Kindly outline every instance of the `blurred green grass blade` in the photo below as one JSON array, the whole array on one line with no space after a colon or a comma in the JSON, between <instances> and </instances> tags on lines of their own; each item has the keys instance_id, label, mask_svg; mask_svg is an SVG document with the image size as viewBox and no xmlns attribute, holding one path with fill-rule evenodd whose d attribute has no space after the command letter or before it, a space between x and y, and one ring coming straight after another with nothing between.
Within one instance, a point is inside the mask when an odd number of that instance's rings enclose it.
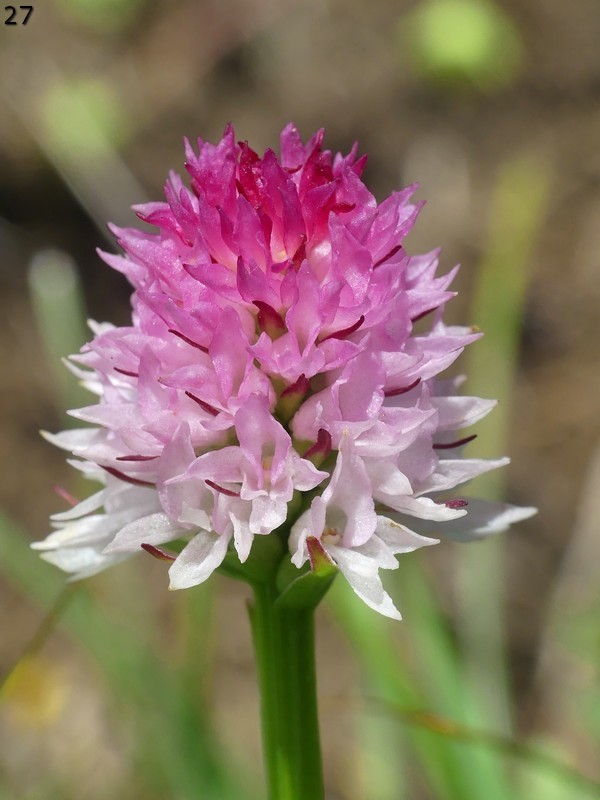
<instances>
[{"instance_id":1,"label":"blurred green grass blade","mask_svg":"<svg viewBox=\"0 0 600 800\"><path fill-rule=\"evenodd\" d=\"M470 447L470 456L494 456L506 453L510 410L510 400L515 387L519 343L533 247L542 226L550 187L548 165L530 155L519 155L508 160L501 168L492 194L487 242L477 277L472 302L472 320L484 330L485 337L467 350L468 393L499 399L498 407L476 427L479 439ZM477 702L470 705L466 721L505 733L511 731L510 692L506 661L503 608L503 539L498 539L467 546L456 553L459 578L460 626L465 655L465 671ZM497 470L483 476L475 482L473 494L491 498L503 497L507 471ZM480 768L498 776L494 755L480 754ZM492 780L490 785L497 787L497 780Z\"/></svg>"},{"instance_id":2,"label":"blurred green grass blade","mask_svg":"<svg viewBox=\"0 0 600 800\"><path fill-rule=\"evenodd\" d=\"M561 746L570 751L570 759L582 764L593 764L594 754L600 753L600 675L598 671L600 660L600 539L598 535L598 520L600 513L600 445L596 445L584 476L576 503L576 516L547 607L538 653L538 666L532 691L544 720L544 731L555 749ZM528 773L523 776L525 786L529 787L532 776Z\"/></svg>"},{"instance_id":3,"label":"blurred green grass blade","mask_svg":"<svg viewBox=\"0 0 600 800\"><path fill-rule=\"evenodd\" d=\"M454 641L440 601L432 587L431 579L422 566L425 556L418 553L401 565L398 587L410 632L417 657L418 669L426 686L426 707L433 707L449 717L464 722L478 716L477 699L464 668L462 656ZM461 743L448 741L447 746L455 774L455 782L458 786L457 798L477 800L483 796L488 800L501 800L514 795L510 788L504 763L494 755L480 749L466 746Z\"/></svg>"},{"instance_id":4,"label":"blurred green grass blade","mask_svg":"<svg viewBox=\"0 0 600 800\"><path fill-rule=\"evenodd\" d=\"M399 702L411 707L421 705L419 692L411 682L404 661L390 632L389 623L359 601L348 586L341 581L335 581L327 596L327 602L336 622L354 648L367 680L372 687L376 687L376 697L392 703ZM452 800L453 796L447 778L445 754L429 734L417 730L411 738L411 745L422 763L424 774L437 800ZM399 748L402 741L398 740L392 743Z\"/></svg>"},{"instance_id":5,"label":"blurred green grass blade","mask_svg":"<svg viewBox=\"0 0 600 800\"><path fill-rule=\"evenodd\" d=\"M178 670L180 679L190 697L198 697L203 704L208 702L213 674L212 666L214 662L215 650L215 631L214 602L218 578L196 586L191 592L179 593L179 597L172 599L176 602L177 646L181 654Z\"/></svg>"},{"instance_id":6,"label":"blurred green grass blade","mask_svg":"<svg viewBox=\"0 0 600 800\"><path fill-rule=\"evenodd\" d=\"M588 782L585 778L581 779L576 772L571 770L568 766L557 768L555 764L546 762L545 758L530 760L525 757L520 778L521 791L525 797L540 798L544 800L563 800L565 796L565 783L572 784L574 795L579 800L586 800L600 797L600 783L594 782ZM539 752L547 756L550 761L556 754L557 764L563 764L564 754L548 748Z\"/></svg>"},{"instance_id":7,"label":"blurred green grass blade","mask_svg":"<svg viewBox=\"0 0 600 800\"><path fill-rule=\"evenodd\" d=\"M90 394L80 386L76 378L65 367L61 359L79 350L89 337L85 323L86 317L82 286L76 266L68 254L56 249L37 251L31 262L28 274L31 301L42 344L52 371L57 393L57 407L63 410L88 405L90 401ZM69 418L71 426L75 423Z\"/></svg>"},{"instance_id":8,"label":"blurred green grass blade","mask_svg":"<svg viewBox=\"0 0 600 800\"><path fill-rule=\"evenodd\" d=\"M357 752L355 762L358 766L356 797L367 797L371 800L409 800L411 793L405 776L411 766L406 746L403 723L391 716L386 717L378 713L373 713L372 708L365 708L356 720L357 734ZM371 697L377 694L377 685L371 686L367 678L363 678L361 692L364 697Z\"/></svg>"},{"instance_id":9,"label":"blurred green grass blade","mask_svg":"<svg viewBox=\"0 0 600 800\"><path fill-rule=\"evenodd\" d=\"M221 763L215 748L207 710L186 696L173 670L169 669L134 631L123 622L123 615L110 617L98 608L86 587L80 584L72 588L73 596L60 622L98 662L106 675L113 699L125 715L131 713L131 723L137 727L139 777L153 793L188 800L201 796L207 800L226 800L240 797L240 788ZM32 554L24 537L18 533L6 518L0 516L0 558L6 578L26 592L28 596L46 608L52 605L64 585L64 577Z\"/></svg>"},{"instance_id":10,"label":"blurred green grass blade","mask_svg":"<svg viewBox=\"0 0 600 800\"><path fill-rule=\"evenodd\" d=\"M387 710L401 718L409 724L425 728L442 737L470 743L521 760L531 771L531 787L537 783L548 787L548 794L528 790L524 797L542 797L547 800L551 797L564 797L564 788L567 783L578 791L577 798L581 797L580 792L584 792L587 798L590 792L594 798L600 796L600 779L586 775L571 766L557 749L538 745L533 746L505 736L459 724L450 719L422 711L390 706ZM562 794L556 794L559 788Z\"/></svg>"},{"instance_id":11,"label":"blurred green grass blade","mask_svg":"<svg viewBox=\"0 0 600 800\"><path fill-rule=\"evenodd\" d=\"M402 653L393 634L393 623L378 615L359 601L349 587L342 581L336 581L328 595L329 607L333 610L335 619L355 649L358 659L371 686L376 688L376 696L384 701L410 708L425 707L430 704L427 694L419 684L414 673L419 674L425 666L415 652ZM427 730L412 728L408 732L408 739L422 766L424 775L436 800L467 800L471 797L461 761L460 745L444 742ZM418 620L415 631L419 629L422 621L416 612ZM394 743L400 748L401 739Z\"/></svg>"},{"instance_id":12,"label":"blurred green grass blade","mask_svg":"<svg viewBox=\"0 0 600 800\"><path fill-rule=\"evenodd\" d=\"M30 95L22 92L17 75L5 70L0 74L0 85L5 102L81 206L88 214L102 236L112 243L112 238L106 227L107 220L112 220L119 224L131 219L130 206L144 202L145 192L118 151L119 144L127 139L129 119L122 109L109 81L102 77L83 78L62 72L57 62L49 57L49 53L38 48L36 52L37 72L48 77L41 84L32 103Z\"/></svg>"},{"instance_id":13,"label":"blurred green grass blade","mask_svg":"<svg viewBox=\"0 0 600 800\"><path fill-rule=\"evenodd\" d=\"M531 275L532 252L544 220L550 188L550 168L537 156L522 154L511 158L500 169L491 199L489 229L483 259L478 272L472 303L472 320L485 331L483 339L469 348L466 356L469 393L498 399L498 405L488 417L477 425L478 440L469 448L472 456L496 456L506 453L511 409L511 400L515 387L519 343L526 297ZM484 713L471 718L470 722L506 732L510 731L510 695L506 663L503 609L503 564L504 540L500 538L468 546L457 553L460 584L461 629L467 660L467 670L480 699L479 707ZM507 470L495 470L477 479L473 493L487 498L502 498L507 477Z\"/></svg>"},{"instance_id":14,"label":"blurred green grass blade","mask_svg":"<svg viewBox=\"0 0 600 800\"><path fill-rule=\"evenodd\" d=\"M469 392L499 399L498 407L485 419L477 424L478 440L470 446L470 453L501 453L506 446L518 361L518 352L527 292L531 278L532 254L544 221L551 185L550 167L536 155L522 154L508 160L500 169L492 195L489 214L489 227L482 260L478 269L471 305L471 319L486 333L480 341L468 348L464 358L468 378L467 385ZM489 497L502 495L506 475L505 470L495 470L476 480L479 491Z\"/></svg>"}]
</instances>

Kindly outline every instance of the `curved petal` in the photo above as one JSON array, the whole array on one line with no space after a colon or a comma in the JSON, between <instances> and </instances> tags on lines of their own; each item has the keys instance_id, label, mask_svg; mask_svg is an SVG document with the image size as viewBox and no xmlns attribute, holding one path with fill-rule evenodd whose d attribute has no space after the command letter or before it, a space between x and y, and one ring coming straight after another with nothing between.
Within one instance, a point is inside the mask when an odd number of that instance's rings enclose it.
<instances>
[{"instance_id":1,"label":"curved petal","mask_svg":"<svg viewBox=\"0 0 600 800\"><path fill-rule=\"evenodd\" d=\"M172 521L166 514L159 512L133 521L121 529L110 544L104 550L104 554L135 552L144 544L159 545L177 538L188 531Z\"/></svg>"},{"instance_id":2,"label":"curved petal","mask_svg":"<svg viewBox=\"0 0 600 800\"><path fill-rule=\"evenodd\" d=\"M179 555L169 569L170 582L169 589L174 590L188 588L203 582L219 567L226 555L229 539L212 532L201 531L190 542Z\"/></svg>"},{"instance_id":3,"label":"curved petal","mask_svg":"<svg viewBox=\"0 0 600 800\"><path fill-rule=\"evenodd\" d=\"M378 573L379 565L375 559L367 558L355 550L333 546L326 546L326 549L354 591L367 605L385 616L400 620L401 615L384 589Z\"/></svg>"},{"instance_id":4,"label":"curved petal","mask_svg":"<svg viewBox=\"0 0 600 800\"><path fill-rule=\"evenodd\" d=\"M392 553L397 554L412 552L420 547L433 545L439 543L438 539L431 538L423 536L396 522L384 516L378 516L376 534L388 547Z\"/></svg>"}]
</instances>

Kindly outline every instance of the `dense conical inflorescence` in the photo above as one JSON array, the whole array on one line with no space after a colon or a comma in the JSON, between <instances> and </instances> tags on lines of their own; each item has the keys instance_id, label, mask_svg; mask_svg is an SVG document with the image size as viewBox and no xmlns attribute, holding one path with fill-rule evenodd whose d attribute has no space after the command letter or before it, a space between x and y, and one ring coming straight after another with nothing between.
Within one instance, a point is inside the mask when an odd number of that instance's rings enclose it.
<instances>
[{"instance_id":1,"label":"dense conical inflorescence","mask_svg":"<svg viewBox=\"0 0 600 800\"><path fill-rule=\"evenodd\" d=\"M37 546L46 558L79 578L90 575L143 548L170 561L171 588L187 588L204 580L233 552L244 565L258 536L285 536L292 564L305 570L316 552L340 569L361 599L383 614L400 616L379 579L379 568L396 568L396 555L437 541L438 533L463 540L488 535L534 511L448 495L465 481L508 462L464 458L461 450L472 438L462 432L490 411L495 402L457 394L461 380L437 378L479 334L472 329L445 325L441 318L455 270L436 278L438 252L409 257L403 245L421 207L410 202L415 186L393 194L379 205L360 178L366 159L324 151L322 130L304 144L292 124L282 131L280 158L270 149L260 158L246 143L237 143L230 126L217 146L198 141L198 153L186 142L186 164L191 188L172 172L165 188L165 201L136 207L136 213L154 232L112 228L125 255L101 255L133 284L131 326L93 325L94 339L72 358L72 368L99 398L97 404L70 413L93 426L47 437L76 456L75 466L104 487L77 506L53 517L56 530ZM417 335L413 324L429 314L430 326ZM176 540L172 555L160 546Z\"/></svg>"}]
</instances>

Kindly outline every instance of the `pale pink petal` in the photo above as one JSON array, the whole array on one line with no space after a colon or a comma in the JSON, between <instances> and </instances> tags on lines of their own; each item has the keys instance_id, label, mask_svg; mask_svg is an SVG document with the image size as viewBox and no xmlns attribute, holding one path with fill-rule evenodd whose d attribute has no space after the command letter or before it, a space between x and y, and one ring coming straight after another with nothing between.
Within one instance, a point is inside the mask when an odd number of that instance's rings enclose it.
<instances>
[{"instance_id":1,"label":"pale pink petal","mask_svg":"<svg viewBox=\"0 0 600 800\"><path fill-rule=\"evenodd\" d=\"M431 538L423 536L396 522L384 516L377 516L377 523L376 534L389 548L395 554L411 552L423 546L428 546L439 543L438 539Z\"/></svg>"},{"instance_id":2,"label":"pale pink petal","mask_svg":"<svg viewBox=\"0 0 600 800\"><path fill-rule=\"evenodd\" d=\"M442 524L411 518L405 518L406 523L420 532L428 536L442 536L460 542L466 542L480 539L503 532L516 523L528 519L537 513L537 509L533 507L520 507L500 502L466 497L465 515L459 519L446 521Z\"/></svg>"},{"instance_id":3,"label":"pale pink petal","mask_svg":"<svg viewBox=\"0 0 600 800\"><path fill-rule=\"evenodd\" d=\"M172 540L188 532L180 525L173 523L166 514L159 512L134 521L122 528L103 552L107 554L115 553L136 552L144 544L158 545Z\"/></svg>"},{"instance_id":4,"label":"pale pink petal","mask_svg":"<svg viewBox=\"0 0 600 800\"><path fill-rule=\"evenodd\" d=\"M119 555L104 555L96 549L91 547L73 547L42 553L41 557L48 562L71 574L69 578L70 582L90 577L122 561L127 556Z\"/></svg>"},{"instance_id":5,"label":"pale pink petal","mask_svg":"<svg viewBox=\"0 0 600 800\"><path fill-rule=\"evenodd\" d=\"M327 550L355 593L370 607L385 616L399 620L402 618L400 613L383 587L378 571L381 565L376 558L364 555L354 550L331 546ZM399 566L394 559L394 565Z\"/></svg>"},{"instance_id":6,"label":"pale pink petal","mask_svg":"<svg viewBox=\"0 0 600 800\"><path fill-rule=\"evenodd\" d=\"M226 554L228 545L228 538L210 532L202 531L195 536L179 555L169 569L170 583L169 588L173 590L188 588L203 582L220 566Z\"/></svg>"}]
</instances>

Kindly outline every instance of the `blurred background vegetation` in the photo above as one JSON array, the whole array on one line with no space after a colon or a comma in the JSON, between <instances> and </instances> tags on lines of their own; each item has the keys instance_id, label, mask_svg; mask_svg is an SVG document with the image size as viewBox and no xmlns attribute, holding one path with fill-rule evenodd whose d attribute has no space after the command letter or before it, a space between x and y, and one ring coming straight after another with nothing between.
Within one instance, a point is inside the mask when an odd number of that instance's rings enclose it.
<instances>
[{"instance_id":1,"label":"blurred background vegetation","mask_svg":"<svg viewBox=\"0 0 600 800\"><path fill-rule=\"evenodd\" d=\"M416 179L428 203L408 244L414 253L441 245L446 269L461 261L460 294L447 308L450 321L477 324L488 334L462 358L469 391L502 399L469 452L490 456L509 452L514 462L503 474L479 483L480 492L541 508L538 516L498 540L462 547L450 544L404 558L388 584L406 619L390 626L336 585L320 615L318 649L323 740L329 800L468 800L542 797L546 800L599 797L600 662L600 450L598 305L600 300L600 14L595 0L479 0L171 0L48 0L36 4L27 25L0 29L0 455L3 470L0 485L0 670L5 680L0 697L0 798L8 800L212 800L261 797L259 724L244 587L222 578L189 593L168 594L164 565L144 556L64 592L63 577L28 550L27 542L46 535L48 515L65 505L51 490L57 484L82 493L62 454L39 439L38 430L65 427L65 408L88 403L58 362L85 341L84 316L121 323L127 321L129 289L122 278L98 261L95 246L113 248L104 223L135 224L130 204L159 198L168 169L183 171L182 135L216 141L229 119L256 150L277 144L280 127L292 119L305 137L324 125L329 148L347 150L356 138L369 157L366 179L378 198Z\"/></svg>"}]
</instances>

